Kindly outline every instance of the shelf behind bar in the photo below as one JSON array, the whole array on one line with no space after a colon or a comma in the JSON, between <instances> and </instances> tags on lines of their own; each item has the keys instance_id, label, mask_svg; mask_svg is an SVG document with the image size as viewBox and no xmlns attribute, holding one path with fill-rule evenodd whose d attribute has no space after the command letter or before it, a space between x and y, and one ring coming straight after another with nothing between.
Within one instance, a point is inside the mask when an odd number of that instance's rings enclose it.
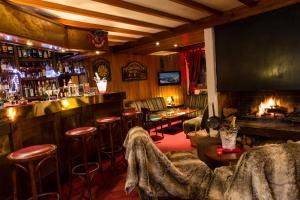
<instances>
[{"instance_id":1,"label":"shelf behind bar","mask_svg":"<svg viewBox=\"0 0 300 200\"><path fill-rule=\"evenodd\" d=\"M19 58L19 60L18 58L19 62L48 62L52 61L52 58Z\"/></svg>"}]
</instances>

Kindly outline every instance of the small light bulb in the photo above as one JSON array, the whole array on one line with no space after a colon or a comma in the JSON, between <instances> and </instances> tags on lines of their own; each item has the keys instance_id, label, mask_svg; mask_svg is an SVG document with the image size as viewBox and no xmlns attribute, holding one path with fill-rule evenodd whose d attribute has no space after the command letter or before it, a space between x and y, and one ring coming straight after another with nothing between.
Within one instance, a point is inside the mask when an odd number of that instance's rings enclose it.
<instances>
[{"instance_id":1,"label":"small light bulb","mask_svg":"<svg viewBox=\"0 0 300 200\"><path fill-rule=\"evenodd\" d=\"M62 52L64 53L65 51L66 50L62 48L61 51Z\"/></svg>"},{"instance_id":2,"label":"small light bulb","mask_svg":"<svg viewBox=\"0 0 300 200\"><path fill-rule=\"evenodd\" d=\"M156 46L159 46L161 44L158 42L156 42Z\"/></svg>"},{"instance_id":3,"label":"small light bulb","mask_svg":"<svg viewBox=\"0 0 300 200\"><path fill-rule=\"evenodd\" d=\"M175 49L177 47L179 46L176 44L174 44Z\"/></svg>"},{"instance_id":4,"label":"small light bulb","mask_svg":"<svg viewBox=\"0 0 300 200\"><path fill-rule=\"evenodd\" d=\"M96 51L96 54L99 55L100 53L100 51Z\"/></svg>"},{"instance_id":5,"label":"small light bulb","mask_svg":"<svg viewBox=\"0 0 300 200\"><path fill-rule=\"evenodd\" d=\"M28 41L25 43L29 46L32 46L34 44L30 41Z\"/></svg>"}]
</instances>

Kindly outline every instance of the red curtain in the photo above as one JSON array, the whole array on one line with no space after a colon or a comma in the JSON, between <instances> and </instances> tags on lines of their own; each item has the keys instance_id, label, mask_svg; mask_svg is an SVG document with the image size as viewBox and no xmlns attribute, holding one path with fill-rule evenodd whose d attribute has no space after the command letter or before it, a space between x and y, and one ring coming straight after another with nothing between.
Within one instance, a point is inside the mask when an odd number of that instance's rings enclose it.
<instances>
[{"instance_id":1,"label":"red curtain","mask_svg":"<svg viewBox=\"0 0 300 200\"><path fill-rule=\"evenodd\" d=\"M187 94L193 93L196 88L198 83L201 83L203 78L202 73L206 70L202 69L205 67L205 62L203 62L204 54L204 50L200 48L196 48L196 49L189 50L182 52L181 51L180 57L182 69L182 81L186 82L187 84Z\"/></svg>"}]
</instances>

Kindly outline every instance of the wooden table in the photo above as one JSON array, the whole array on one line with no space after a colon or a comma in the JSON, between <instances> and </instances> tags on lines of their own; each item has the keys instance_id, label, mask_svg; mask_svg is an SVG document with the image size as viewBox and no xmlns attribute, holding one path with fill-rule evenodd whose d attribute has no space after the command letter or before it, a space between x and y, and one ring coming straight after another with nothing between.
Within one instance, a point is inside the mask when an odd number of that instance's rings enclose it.
<instances>
[{"instance_id":1,"label":"wooden table","mask_svg":"<svg viewBox=\"0 0 300 200\"><path fill-rule=\"evenodd\" d=\"M183 120L185 116L189 114L198 111L195 109L180 109L176 108L178 109L171 109L168 111L166 111L156 114L162 118L162 119L167 121L168 127L163 130L166 133L173 133L178 131L179 129L172 126L172 122L178 120L178 119ZM180 129L181 131L181 128Z\"/></svg>"},{"instance_id":2,"label":"wooden table","mask_svg":"<svg viewBox=\"0 0 300 200\"><path fill-rule=\"evenodd\" d=\"M207 147L204 150L205 155L211 159L219 162L223 165L232 165L230 164L234 163L239 160L240 156L246 151L242 149L241 150L241 151L237 153L225 153L223 152L221 156L217 155L217 147L220 147L220 145L211 145Z\"/></svg>"}]
</instances>

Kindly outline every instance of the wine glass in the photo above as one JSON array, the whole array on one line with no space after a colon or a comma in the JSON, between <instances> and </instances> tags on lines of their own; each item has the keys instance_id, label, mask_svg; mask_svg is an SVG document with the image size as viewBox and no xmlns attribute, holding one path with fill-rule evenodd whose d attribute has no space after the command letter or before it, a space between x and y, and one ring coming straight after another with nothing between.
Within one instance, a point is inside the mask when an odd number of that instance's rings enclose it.
<instances>
[{"instance_id":1,"label":"wine glass","mask_svg":"<svg viewBox=\"0 0 300 200\"><path fill-rule=\"evenodd\" d=\"M45 91L48 97L49 102L51 99L52 90L47 89L46 91Z\"/></svg>"},{"instance_id":2,"label":"wine glass","mask_svg":"<svg viewBox=\"0 0 300 200\"><path fill-rule=\"evenodd\" d=\"M53 95L56 95L56 99L58 100L58 96L60 91L60 89L54 89L53 91Z\"/></svg>"}]
</instances>

